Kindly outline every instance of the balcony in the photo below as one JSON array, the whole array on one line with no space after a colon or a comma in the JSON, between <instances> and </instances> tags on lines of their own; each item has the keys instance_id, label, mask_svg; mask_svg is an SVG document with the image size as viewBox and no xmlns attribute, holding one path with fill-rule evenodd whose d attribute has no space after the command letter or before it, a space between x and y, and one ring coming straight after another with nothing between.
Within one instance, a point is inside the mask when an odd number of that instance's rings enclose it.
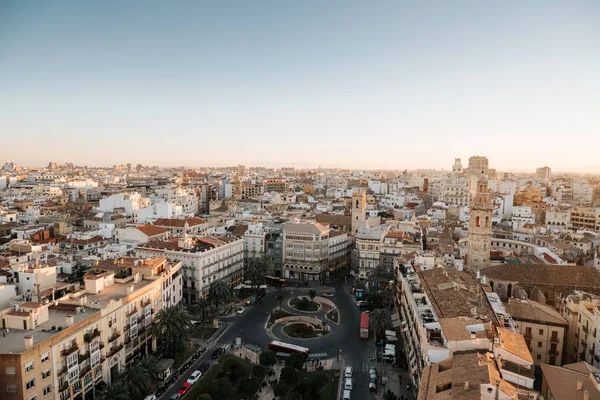
<instances>
[{"instance_id":1,"label":"balcony","mask_svg":"<svg viewBox=\"0 0 600 400\"><path fill-rule=\"evenodd\" d=\"M85 375L91 371L91 367L89 366L87 366L81 370L79 376L80 379L84 377Z\"/></svg>"},{"instance_id":2,"label":"balcony","mask_svg":"<svg viewBox=\"0 0 600 400\"><path fill-rule=\"evenodd\" d=\"M128 317L132 315L137 313L138 312L138 308L137 307L133 309L126 313L126 314Z\"/></svg>"},{"instance_id":3,"label":"balcony","mask_svg":"<svg viewBox=\"0 0 600 400\"><path fill-rule=\"evenodd\" d=\"M109 336L108 342L111 343L117 339L117 338L121 336L121 333L117 331L118 332L116 332L112 335L111 336L110 338Z\"/></svg>"},{"instance_id":4,"label":"balcony","mask_svg":"<svg viewBox=\"0 0 600 400\"><path fill-rule=\"evenodd\" d=\"M525 332L523 335L523 337L528 339L532 339L532 333L530 332Z\"/></svg>"},{"instance_id":5,"label":"balcony","mask_svg":"<svg viewBox=\"0 0 600 400\"><path fill-rule=\"evenodd\" d=\"M75 344L67 348L65 348L61 351L61 355L66 357L67 356L78 350L79 348L77 344Z\"/></svg>"},{"instance_id":6,"label":"balcony","mask_svg":"<svg viewBox=\"0 0 600 400\"><path fill-rule=\"evenodd\" d=\"M85 354L79 354L78 359L78 361L80 364L86 360L89 359L90 355L90 353L88 352L83 353Z\"/></svg>"},{"instance_id":7,"label":"balcony","mask_svg":"<svg viewBox=\"0 0 600 400\"><path fill-rule=\"evenodd\" d=\"M63 392L67 390L68 390L69 384L68 386L68 381L64 381L60 386L59 388L59 392Z\"/></svg>"},{"instance_id":8,"label":"balcony","mask_svg":"<svg viewBox=\"0 0 600 400\"><path fill-rule=\"evenodd\" d=\"M583 326L582 329L587 335L589 332L589 328L587 326Z\"/></svg>"},{"instance_id":9,"label":"balcony","mask_svg":"<svg viewBox=\"0 0 600 400\"><path fill-rule=\"evenodd\" d=\"M141 305L143 306L141 307L145 307L151 304L152 302L151 298L146 300L142 300Z\"/></svg>"},{"instance_id":10,"label":"balcony","mask_svg":"<svg viewBox=\"0 0 600 400\"><path fill-rule=\"evenodd\" d=\"M59 376L65 374L67 371L67 365L65 364L57 373Z\"/></svg>"},{"instance_id":11,"label":"balcony","mask_svg":"<svg viewBox=\"0 0 600 400\"><path fill-rule=\"evenodd\" d=\"M101 333L98 329L94 329L94 331L93 332L84 334L84 340L86 343L90 343L94 338L99 337Z\"/></svg>"},{"instance_id":12,"label":"balcony","mask_svg":"<svg viewBox=\"0 0 600 400\"><path fill-rule=\"evenodd\" d=\"M551 342L549 343L559 343L559 338L557 337L551 337L549 341Z\"/></svg>"},{"instance_id":13,"label":"balcony","mask_svg":"<svg viewBox=\"0 0 600 400\"><path fill-rule=\"evenodd\" d=\"M550 349L548 352L549 355L554 356L558 356L558 350L556 349Z\"/></svg>"},{"instance_id":14,"label":"balcony","mask_svg":"<svg viewBox=\"0 0 600 400\"><path fill-rule=\"evenodd\" d=\"M586 343L583 339L581 342L581 346L585 349L588 347L587 342Z\"/></svg>"},{"instance_id":15,"label":"balcony","mask_svg":"<svg viewBox=\"0 0 600 400\"><path fill-rule=\"evenodd\" d=\"M121 345L111 347L110 351L106 354L106 357L109 358L116 354L117 353L123 348L123 344L119 344Z\"/></svg>"}]
</instances>

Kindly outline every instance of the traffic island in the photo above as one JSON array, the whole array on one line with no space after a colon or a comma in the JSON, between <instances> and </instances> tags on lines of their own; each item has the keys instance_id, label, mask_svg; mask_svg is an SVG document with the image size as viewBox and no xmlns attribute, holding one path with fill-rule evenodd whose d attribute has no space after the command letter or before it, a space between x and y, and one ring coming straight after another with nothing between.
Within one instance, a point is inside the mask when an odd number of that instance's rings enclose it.
<instances>
[{"instance_id":1,"label":"traffic island","mask_svg":"<svg viewBox=\"0 0 600 400\"><path fill-rule=\"evenodd\" d=\"M289 307L299 311L306 312L318 312L321 307L320 303L312 301L307 297L297 297L289 300Z\"/></svg>"}]
</instances>

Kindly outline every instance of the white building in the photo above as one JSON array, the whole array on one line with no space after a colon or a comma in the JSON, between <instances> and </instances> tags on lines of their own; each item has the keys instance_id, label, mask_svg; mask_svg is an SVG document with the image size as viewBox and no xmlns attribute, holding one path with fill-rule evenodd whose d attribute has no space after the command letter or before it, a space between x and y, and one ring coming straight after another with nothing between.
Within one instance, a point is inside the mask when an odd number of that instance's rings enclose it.
<instances>
[{"instance_id":1,"label":"white building","mask_svg":"<svg viewBox=\"0 0 600 400\"><path fill-rule=\"evenodd\" d=\"M522 229L525 224L535 224L535 215L532 211L531 206L514 206L513 209L512 222L513 230L518 230Z\"/></svg>"},{"instance_id":2,"label":"white building","mask_svg":"<svg viewBox=\"0 0 600 400\"><path fill-rule=\"evenodd\" d=\"M586 182L577 182L572 184L573 205L578 206L591 206L593 202L594 189L592 185Z\"/></svg>"}]
</instances>

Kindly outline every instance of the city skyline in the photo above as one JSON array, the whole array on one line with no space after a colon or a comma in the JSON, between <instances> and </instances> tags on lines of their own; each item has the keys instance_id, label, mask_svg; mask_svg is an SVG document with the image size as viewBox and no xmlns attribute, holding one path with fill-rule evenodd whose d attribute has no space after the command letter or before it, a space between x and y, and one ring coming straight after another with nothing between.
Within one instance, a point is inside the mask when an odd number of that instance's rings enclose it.
<instances>
[{"instance_id":1,"label":"city skyline","mask_svg":"<svg viewBox=\"0 0 600 400\"><path fill-rule=\"evenodd\" d=\"M405 170L450 168L455 157L488 156L491 166L501 171L533 172L545 164L557 172L600 173L595 150L600 141L600 80L597 73L600 69L600 3L594 1L487 4L466 1L411 4L404 2L245 2L164 4L131 1L115 4L58 2L48 3L6 2L0 9L0 114L3 136L0 159L23 165L45 166L49 160L94 166L109 166L126 162L165 166L211 166L246 165Z\"/></svg>"}]
</instances>

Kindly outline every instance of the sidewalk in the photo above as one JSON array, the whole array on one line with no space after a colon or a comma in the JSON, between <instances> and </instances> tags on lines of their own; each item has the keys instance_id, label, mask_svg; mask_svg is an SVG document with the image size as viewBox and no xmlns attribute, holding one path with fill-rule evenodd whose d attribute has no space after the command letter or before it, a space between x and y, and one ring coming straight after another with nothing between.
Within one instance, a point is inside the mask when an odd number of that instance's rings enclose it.
<instances>
[{"instance_id":1,"label":"sidewalk","mask_svg":"<svg viewBox=\"0 0 600 400\"><path fill-rule=\"evenodd\" d=\"M286 365L282 363L276 363L271 369L275 372L274 376L267 376L266 380L267 386L265 387L258 393L257 400L271 400L275 398L272 386L267 382L274 380L279 381L282 368Z\"/></svg>"}]
</instances>

